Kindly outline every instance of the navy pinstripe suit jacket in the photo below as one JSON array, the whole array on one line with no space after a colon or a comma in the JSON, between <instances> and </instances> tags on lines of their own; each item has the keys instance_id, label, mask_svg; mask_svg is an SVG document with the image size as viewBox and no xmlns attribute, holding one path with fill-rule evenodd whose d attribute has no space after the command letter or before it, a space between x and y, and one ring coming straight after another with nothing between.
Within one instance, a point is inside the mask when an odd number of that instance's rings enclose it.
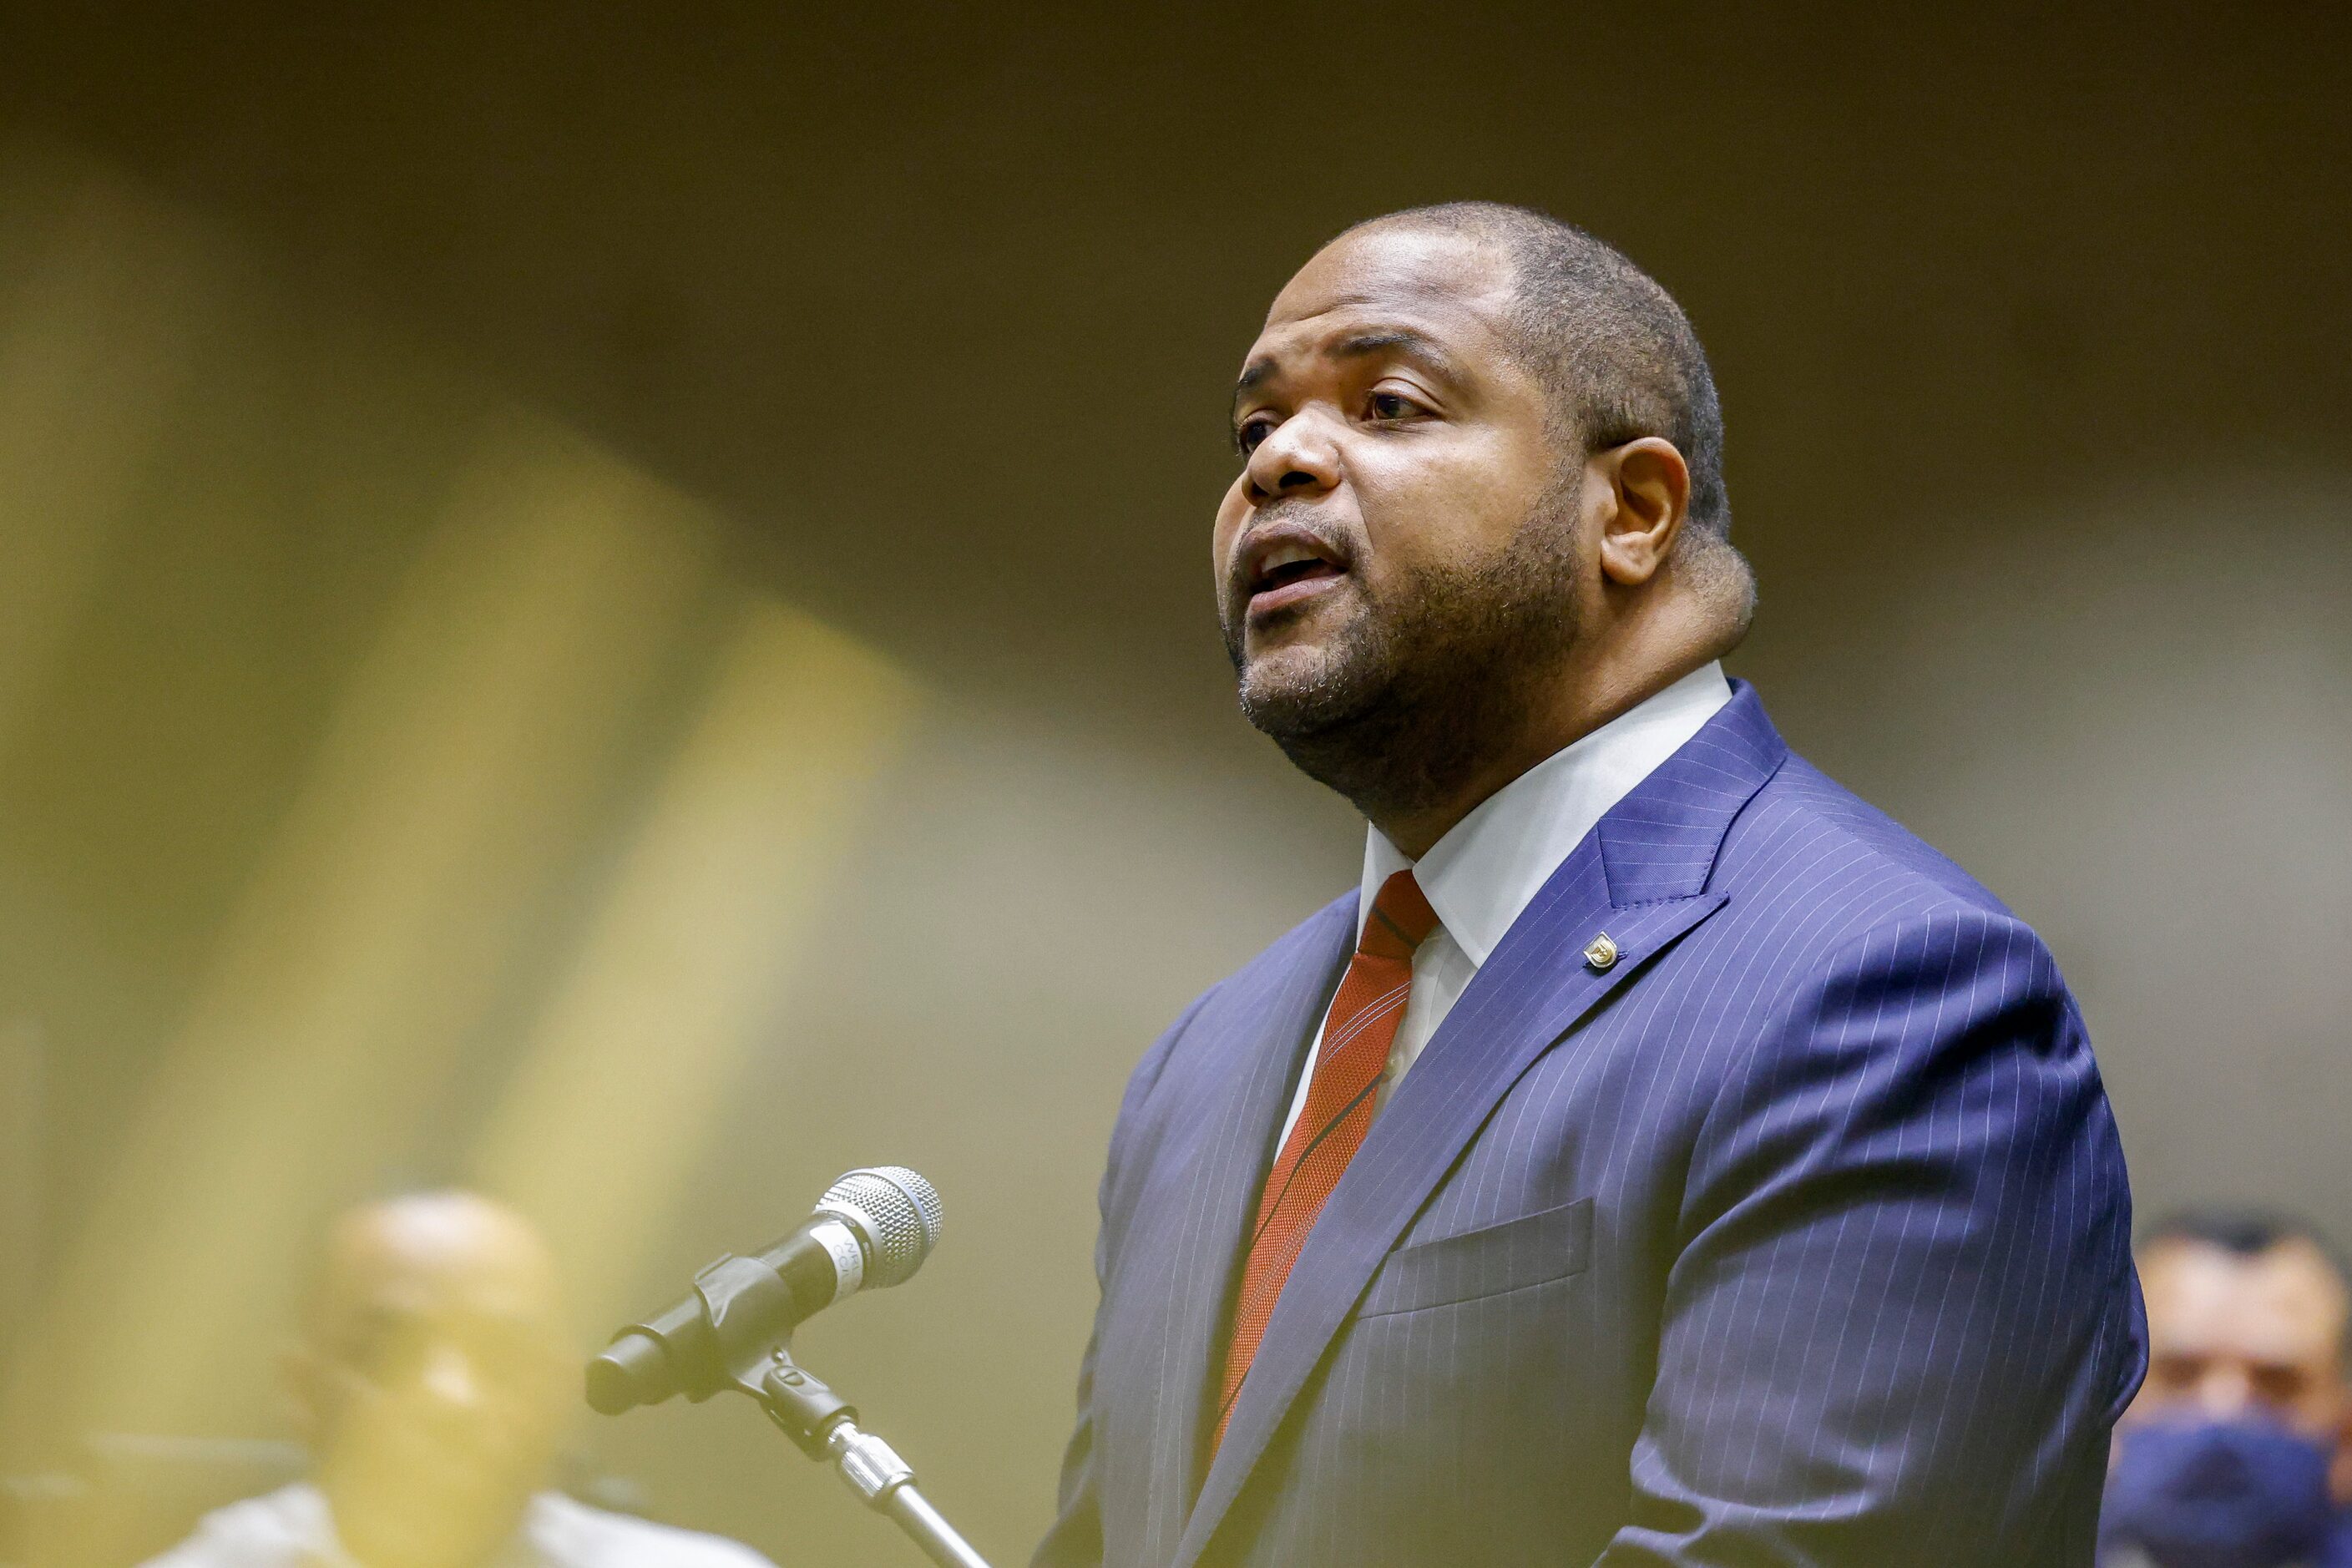
<instances>
[{"instance_id":1,"label":"navy pinstripe suit jacket","mask_svg":"<svg viewBox=\"0 0 2352 1568\"><path fill-rule=\"evenodd\" d=\"M1746 685L1729 705L1595 827L1509 931L1396 1090L1328 1203L1281 1296L1221 1447L1205 1443L1243 1238L1304 1053L1352 946L1354 894L1332 903L1198 1000L1144 1057L1123 1100L1101 1192L1100 1292L1055 1522L1039 1564L1837 1564L2023 1568L2090 1563L2110 1425L2146 1362L2121 1149L2079 1014L2042 942L1961 870L1789 752ZM1622 957L1597 971L1581 951L1605 931Z\"/></svg>"}]
</instances>

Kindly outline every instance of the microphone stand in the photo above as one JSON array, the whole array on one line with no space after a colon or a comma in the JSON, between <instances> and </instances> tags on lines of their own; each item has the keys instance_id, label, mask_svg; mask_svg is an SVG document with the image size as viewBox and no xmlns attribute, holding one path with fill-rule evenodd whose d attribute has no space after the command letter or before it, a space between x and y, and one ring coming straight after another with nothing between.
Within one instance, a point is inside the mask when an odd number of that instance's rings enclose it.
<instances>
[{"instance_id":1,"label":"microphone stand","mask_svg":"<svg viewBox=\"0 0 2352 1568\"><path fill-rule=\"evenodd\" d=\"M737 1386L751 1394L771 1418L811 1459L834 1462L845 1483L870 1507L892 1520L941 1568L988 1568L988 1564L917 1489L913 1469L884 1439L857 1426L855 1409L821 1381L792 1361L787 1347L775 1348L755 1388L747 1378L738 1378Z\"/></svg>"},{"instance_id":2,"label":"microphone stand","mask_svg":"<svg viewBox=\"0 0 2352 1568\"><path fill-rule=\"evenodd\" d=\"M940 1568L990 1568L918 1489L913 1470L882 1437L860 1429L854 1407L791 1358L789 1329L779 1338L775 1324L788 1321L789 1289L775 1270L755 1260L728 1255L697 1275L695 1296L670 1327L672 1353L683 1356L678 1392L696 1404L729 1387L747 1394L812 1460L834 1462L847 1485L870 1507L894 1521Z\"/></svg>"}]
</instances>

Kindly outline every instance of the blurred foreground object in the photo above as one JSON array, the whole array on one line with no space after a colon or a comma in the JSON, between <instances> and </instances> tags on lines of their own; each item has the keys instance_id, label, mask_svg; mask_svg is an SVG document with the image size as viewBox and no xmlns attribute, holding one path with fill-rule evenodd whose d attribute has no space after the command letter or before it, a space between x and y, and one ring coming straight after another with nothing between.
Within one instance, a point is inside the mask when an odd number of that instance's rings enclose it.
<instances>
[{"instance_id":1,"label":"blurred foreground object","mask_svg":"<svg viewBox=\"0 0 2352 1568\"><path fill-rule=\"evenodd\" d=\"M601 1511L544 1489L570 1403L570 1368L554 1263L543 1240L514 1212L473 1194L446 1192L401 1197L352 1211L334 1226L303 1321L303 1340L285 1358L287 1375L313 1453L315 1477L210 1514L189 1540L155 1562L163 1568L360 1563L370 1568L467 1568L490 1562L517 1565L654 1564L677 1568L761 1568L764 1559L733 1542Z\"/></svg>"},{"instance_id":2,"label":"blurred foreground object","mask_svg":"<svg viewBox=\"0 0 2352 1568\"><path fill-rule=\"evenodd\" d=\"M2215 1210L2181 1214L2151 1228L2138 1254L2150 1334L2150 1368L2146 1384L2122 1423L2103 1523L2102 1568L2278 1568L2352 1563L2352 1445L2343 1352L2351 1300L2343 1268L2318 1233L2302 1221L2277 1215Z\"/></svg>"}]
</instances>

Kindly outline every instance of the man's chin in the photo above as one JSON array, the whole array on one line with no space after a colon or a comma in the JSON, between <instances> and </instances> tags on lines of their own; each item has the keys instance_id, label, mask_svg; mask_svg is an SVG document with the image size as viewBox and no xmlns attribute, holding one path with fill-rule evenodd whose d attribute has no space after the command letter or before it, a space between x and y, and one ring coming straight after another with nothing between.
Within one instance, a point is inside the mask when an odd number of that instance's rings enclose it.
<instances>
[{"instance_id":1,"label":"man's chin","mask_svg":"<svg viewBox=\"0 0 2352 1568\"><path fill-rule=\"evenodd\" d=\"M1253 726L1278 741L1308 737L1349 724L1367 706L1360 680L1322 648L1299 648L1254 658L1242 672L1238 685L1239 706Z\"/></svg>"}]
</instances>

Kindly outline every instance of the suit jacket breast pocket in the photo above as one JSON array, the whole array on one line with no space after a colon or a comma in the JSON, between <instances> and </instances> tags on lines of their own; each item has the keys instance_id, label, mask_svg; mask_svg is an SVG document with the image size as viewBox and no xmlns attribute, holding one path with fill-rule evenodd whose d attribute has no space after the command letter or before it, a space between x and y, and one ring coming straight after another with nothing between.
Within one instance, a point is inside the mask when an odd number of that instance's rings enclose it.
<instances>
[{"instance_id":1,"label":"suit jacket breast pocket","mask_svg":"<svg viewBox=\"0 0 2352 1568\"><path fill-rule=\"evenodd\" d=\"M1593 1199L1587 1198L1487 1226L1412 1244L1390 1254L1355 1315L1366 1319L1487 1297L1534 1286L1578 1273L1589 1266L1592 1243Z\"/></svg>"}]
</instances>

